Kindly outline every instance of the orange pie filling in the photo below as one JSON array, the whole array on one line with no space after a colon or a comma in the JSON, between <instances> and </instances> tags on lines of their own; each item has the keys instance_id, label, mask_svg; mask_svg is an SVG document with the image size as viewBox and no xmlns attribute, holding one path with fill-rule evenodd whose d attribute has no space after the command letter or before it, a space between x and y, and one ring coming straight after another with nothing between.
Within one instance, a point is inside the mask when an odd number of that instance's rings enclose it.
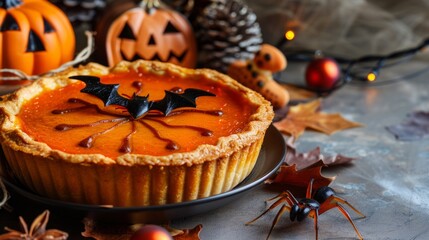
<instances>
[{"instance_id":1,"label":"orange pie filling","mask_svg":"<svg viewBox=\"0 0 429 240\"><path fill-rule=\"evenodd\" d=\"M228 77L211 70L190 70L170 64L142 61L132 63L124 62L111 69L95 64L63 72L52 78L43 78L3 98L0 104L0 117L2 146L7 160L2 168L1 175L10 175L40 195L73 202L119 206L145 206L187 201L213 195L230 190L245 178L252 170L258 156L266 130L271 122L273 114L270 104L255 92L243 87ZM167 90L184 97L187 89L197 89L208 93L195 98L193 106L180 107L174 100L168 114L154 108L135 118L126 107L115 104L106 106L100 98L81 90L89 84L68 78L77 75L89 75L98 77L102 85L119 84L118 93L123 99L130 99L134 96L145 97L153 106L163 103Z\"/></svg>"},{"instance_id":2,"label":"orange pie filling","mask_svg":"<svg viewBox=\"0 0 429 240\"><path fill-rule=\"evenodd\" d=\"M149 114L139 119L134 119L122 108L118 106L104 107L102 101L93 96L79 91L86 85L81 82L76 82L65 87L42 93L23 105L18 117L22 130L35 140L48 144L51 148L74 154L87 154L100 153L113 159L125 153L141 154L159 156L179 152L188 152L196 149L199 145L206 144L214 145L222 137L241 132L248 122L251 115L256 109L240 93L223 87L218 83L214 83L202 77L184 80L177 77L151 74L143 74L138 71L100 76L102 84L120 84L119 91L123 96L130 96L141 88L141 96L149 95L149 100L157 101L164 97L164 90L196 88L215 94L215 96L203 96L196 99L196 108L186 108L174 110L167 117L159 114Z\"/></svg>"}]
</instances>

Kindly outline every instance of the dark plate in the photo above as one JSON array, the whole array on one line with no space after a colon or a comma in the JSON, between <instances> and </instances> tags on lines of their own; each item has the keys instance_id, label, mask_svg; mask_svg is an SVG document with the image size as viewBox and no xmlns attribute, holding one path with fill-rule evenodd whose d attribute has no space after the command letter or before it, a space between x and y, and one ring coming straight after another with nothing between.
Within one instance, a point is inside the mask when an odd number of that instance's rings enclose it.
<instances>
[{"instance_id":1,"label":"dark plate","mask_svg":"<svg viewBox=\"0 0 429 240\"><path fill-rule=\"evenodd\" d=\"M260 184L277 170L283 161L285 156L285 145L284 138L276 128L271 125L268 130L255 166L251 174L233 189L227 192L209 197L186 202L156 206L140 207L112 207L108 208L97 205L79 204L51 199L40 196L28 190L20 184L4 179L5 183L9 189L25 198L51 208L63 211L71 211L75 214L82 214L93 217L94 219L102 222L117 223L127 223L150 222L157 223L198 214L213 210L237 199L243 195L247 191Z\"/></svg>"}]
</instances>

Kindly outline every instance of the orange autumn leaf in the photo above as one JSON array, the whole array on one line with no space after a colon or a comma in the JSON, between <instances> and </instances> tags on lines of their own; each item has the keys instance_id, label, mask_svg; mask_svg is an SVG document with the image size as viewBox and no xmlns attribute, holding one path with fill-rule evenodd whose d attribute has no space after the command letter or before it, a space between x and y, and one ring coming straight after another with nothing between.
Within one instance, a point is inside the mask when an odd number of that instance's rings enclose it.
<instances>
[{"instance_id":1,"label":"orange autumn leaf","mask_svg":"<svg viewBox=\"0 0 429 240\"><path fill-rule=\"evenodd\" d=\"M187 229L181 230L176 234L172 234L174 240L200 240L200 239L199 235L202 229L202 225L200 224L195 227L196 228L191 229ZM173 229L168 229L170 232L171 234Z\"/></svg>"},{"instance_id":2,"label":"orange autumn leaf","mask_svg":"<svg viewBox=\"0 0 429 240\"><path fill-rule=\"evenodd\" d=\"M327 134L331 134L341 130L361 126L361 124L347 120L337 113L332 113L334 114L320 112L321 99L318 99L304 104L300 104L296 106L290 107L289 111L285 118L279 121L274 123L274 125L279 131L297 138L308 128Z\"/></svg>"},{"instance_id":3,"label":"orange autumn leaf","mask_svg":"<svg viewBox=\"0 0 429 240\"><path fill-rule=\"evenodd\" d=\"M293 142L294 138L290 138L286 143L286 147L287 149L285 158L284 163L289 166L296 165L296 169L300 170L312 165L320 161L322 161L325 166L329 166L340 165L348 164L357 159L356 158L347 156L340 154L329 155L329 156L321 154L320 147L317 147L307 152L297 152L296 148Z\"/></svg>"},{"instance_id":4,"label":"orange autumn leaf","mask_svg":"<svg viewBox=\"0 0 429 240\"><path fill-rule=\"evenodd\" d=\"M326 177L321 174L321 170L324 165L322 161L316 163L303 169L298 170L295 164L290 166L284 165L281 166L278 173L274 178L266 180L265 183L272 184L280 184L288 186L296 187L305 189L310 181L314 179L313 185L313 189L317 189L323 186L327 186L331 184L335 179L335 177Z\"/></svg>"}]
</instances>

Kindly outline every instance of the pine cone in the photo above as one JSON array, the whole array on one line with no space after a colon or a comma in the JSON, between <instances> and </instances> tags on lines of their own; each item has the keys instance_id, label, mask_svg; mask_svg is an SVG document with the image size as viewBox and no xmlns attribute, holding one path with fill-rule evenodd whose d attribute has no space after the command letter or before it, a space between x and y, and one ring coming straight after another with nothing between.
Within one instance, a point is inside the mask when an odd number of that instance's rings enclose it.
<instances>
[{"instance_id":1,"label":"pine cone","mask_svg":"<svg viewBox=\"0 0 429 240\"><path fill-rule=\"evenodd\" d=\"M202 66L218 70L225 73L229 65L236 60L247 60L253 58L254 53L258 51L262 42L262 36L260 27L255 14L240 0L211 0L211 3L205 7L201 13L197 17L194 25L198 42L199 52L199 61Z\"/></svg>"}]
</instances>

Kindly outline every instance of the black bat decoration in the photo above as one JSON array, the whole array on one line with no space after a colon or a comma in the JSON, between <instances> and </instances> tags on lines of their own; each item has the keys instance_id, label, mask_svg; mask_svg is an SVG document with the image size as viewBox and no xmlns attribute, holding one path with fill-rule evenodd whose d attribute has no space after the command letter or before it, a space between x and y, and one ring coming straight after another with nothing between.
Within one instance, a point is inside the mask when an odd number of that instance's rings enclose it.
<instances>
[{"instance_id":1,"label":"black bat decoration","mask_svg":"<svg viewBox=\"0 0 429 240\"><path fill-rule=\"evenodd\" d=\"M84 75L70 76L70 78L85 82L86 86L81 91L95 96L102 100L105 106L112 105L117 105L125 107L132 117L136 119L141 117L151 110L157 110L161 112L167 117L171 111L178 108L187 107L196 108L196 98L203 96L215 96L215 94L203 90L190 88L185 90L181 95L170 91L165 91L165 97L158 101L149 101L148 99L149 95L145 96L139 96L134 93L131 98L125 98L118 93L119 84L104 84L100 82L100 78L94 76Z\"/></svg>"}]
</instances>

